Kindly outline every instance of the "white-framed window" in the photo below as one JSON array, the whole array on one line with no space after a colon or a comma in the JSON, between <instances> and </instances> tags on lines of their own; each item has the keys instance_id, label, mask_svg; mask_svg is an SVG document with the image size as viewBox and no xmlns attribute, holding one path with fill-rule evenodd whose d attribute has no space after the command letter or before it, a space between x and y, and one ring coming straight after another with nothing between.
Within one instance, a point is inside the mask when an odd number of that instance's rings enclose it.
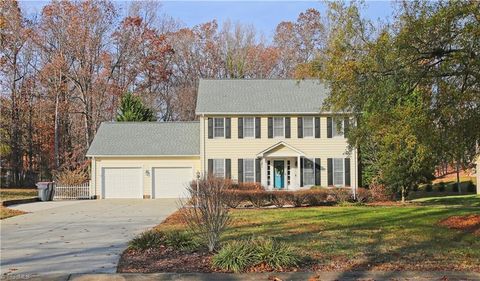
<instances>
[{"instance_id":1,"label":"white-framed window","mask_svg":"<svg viewBox=\"0 0 480 281\"><path fill-rule=\"evenodd\" d=\"M342 158L334 158L333 161L333 185L336 186L344 186L344 159Z\"/></svg>"},{"instance_id":2,"label":"white-framed window","mask_svg":"<svg viewBox=\"0 0 480 281\"><path fill-rule=\"evenodd\" d=\"M273 120L273 136L276 137L284 137L285 130L284 125L284 117L274 117Z\"/></svg>"},{"instance_id":3,"label":"white-framed window","mask_svg":"<svg viewBox=\"0 0 480 281\"><path fill-rule=\"evenodd\" d=\"M253 159L244 159L243 162L244 167L243 168L244 179L242 180L245 182L255 182L255 160Z\"/></svg>"},{"instance_id":4,"label":"white-framed window","mask_svg":"<svg viewBox=\"0 0 480 281\"><path fill-rule=\"evenodd\" d=\"M303 172L303 182L304 186L313 185L315 185L315 163L314 159L303 158L305 159L302 160L304 161Z\"/></svg>"},{"instance_id":5,"label":"white-framed window","mask_svg":"<svg viewBox=\"0 0 480 281\"><path fill-rule=\"evenodd\" d=\"M344 126L344 122L343 118L332 118L332 136L335 137L343 137Z\"/></svg>"},{"instance_id":6,"label":"white-framed window","mask_svg":"<svg viewBox=\"0 0 480 281\"><path fill-rule=\"evenodd\" d=\"M303 117L303 137L314 137L314 117Z\"/></svg>"},{"instance_id":7,"label":"white-framed window","mask_svg":"<svg viewBox=\"0 0 480 281\"><path fill-rule=\"evenodd\" d=\"M213 159L213 175L216 177L224 178L225 176L225 159Z\"/></svg>"},{"instance_id":8,"label":"white-framed window","mask_svg":"<svg viewBox=\"0 0 480 281\"><path fill-rule=\"evenodd\" d=\"M243 137L246 138L254 138L255 136L255 118L253 117L247 117L243 118Z\"/></svg>"},{"instance_id":9,"label":"white-framed window","mask_svg":"<svg viewBox=\"0 0 480 281\"><path fill-rule=\"evenodd\" d=\"M220 138L225 137L225 118L214 118L213 123L214 133L214 137L216 137Z\"/></svg>"}]
</instances>

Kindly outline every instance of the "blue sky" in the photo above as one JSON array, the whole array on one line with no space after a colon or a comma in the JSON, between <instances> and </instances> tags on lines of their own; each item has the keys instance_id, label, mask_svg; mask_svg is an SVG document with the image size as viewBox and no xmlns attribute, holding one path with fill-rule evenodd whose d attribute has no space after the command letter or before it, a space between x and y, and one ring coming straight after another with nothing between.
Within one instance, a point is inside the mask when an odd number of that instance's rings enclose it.
<instances>
[{"instance_id":1,"label":"blue sky","mask_svg":"<svg viewBox=\"0 0 480 281\"><path fill-rule=\"evenodd\" d=\"M282 21L294 21L300 12L304 11L309 8L314 8L318 10L322 13L325 11L325 4L321 1L162 1L161 12L167 14L180 21L189 27L215 19L220 23L229 20L246 24L252 24L256 29L264 34L269 40L274 32L276 25ZM388 20L392 13L392 4L388 1L366 1L367 7L362 12L366 17L375 20ZM41 11L41 8L49 1L21 1L22 8L26 9L27 13L30 14ZM120 8L128 6L128 2L123 1L114 1Z\"/></svg>"}]
</instances>

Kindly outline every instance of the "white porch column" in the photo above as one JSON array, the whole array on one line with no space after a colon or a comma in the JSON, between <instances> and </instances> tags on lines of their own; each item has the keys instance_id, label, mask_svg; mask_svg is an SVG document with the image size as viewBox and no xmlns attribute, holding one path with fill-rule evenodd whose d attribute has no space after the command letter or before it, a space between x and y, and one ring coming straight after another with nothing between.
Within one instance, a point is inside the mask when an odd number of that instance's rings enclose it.
<instances>
[{"instance_id":1,"label":"white porch column","mask_svg":"<svg viewBox=\"0 0 480 281\"><path fill-rule=\"evenodd\" d=\"M301 187L301 158L299 154L297 157L297 178L298 188L302 188Z\"/></svg>"},{"instance_id":2,"label":"white porch column","mask_svg":"<svg viewBox=\"0 0 480 281\"><path fill-rule=\"evenodd\" d=\"M261 182L262 186L266 187L268 190L267 181L267 161L266 159L262 157L261 160Z\"/></svg>"}]
</instances>

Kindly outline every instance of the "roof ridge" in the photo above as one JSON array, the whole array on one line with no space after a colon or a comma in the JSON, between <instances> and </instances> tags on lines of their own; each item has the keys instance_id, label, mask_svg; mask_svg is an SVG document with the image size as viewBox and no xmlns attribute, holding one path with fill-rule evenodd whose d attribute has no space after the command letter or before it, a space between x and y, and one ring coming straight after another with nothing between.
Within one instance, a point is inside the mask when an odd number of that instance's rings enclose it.
<instances>
[{"instance_id":1,"label":"roof ridge","mask_svg":"<svg viewBox=\"0 0 480 281\"><path fill-rule=\"evenodd\" d=\"M272 81L317 81L321 83L325 83L325 81L317 78L304 78L300 79L288 78L201 78L198 80L219 81L251 81L255 80Z\"/></svg>"},{"instance_id":2,"label":"roof ridge","mask_svg":"<svg viewBox=\"0 0 480 281\"><path fill-rule=\"evenodd\" d=\"M193 120L195 121L119 121L104 121L101 123L112 124L171 124L190 123L198 123L201 121L197 120Z\"/></svg>"}]
</instances>

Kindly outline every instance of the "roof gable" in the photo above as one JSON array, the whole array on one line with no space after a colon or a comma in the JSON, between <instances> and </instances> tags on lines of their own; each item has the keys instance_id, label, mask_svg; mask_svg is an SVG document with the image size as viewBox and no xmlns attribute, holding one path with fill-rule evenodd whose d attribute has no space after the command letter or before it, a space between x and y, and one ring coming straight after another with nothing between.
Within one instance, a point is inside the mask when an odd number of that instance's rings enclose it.
<instances>
[{"instance_id":1,"label":"roof gable","mask_svg":"<svg viewBox=\"0 0 480 281\"><path fill-rule=\"evenodd\" d=\"M94 139L87 153L87 156L184 156L199 155L200 143L200 134L199 121L195 122L103 122L100 126Z\"/></svg>"},{"instance_id":2,"label":"roof gable","mask_svg":"<svg viewBox=\"0 0 480 281\"><path fill-rule=\"evenodd\" d=\"M323 83L318 80L286 80L274 79L270 80L230 79L222 80L200 80L198 94L196 112L198 114L277 114L300 113L308 113L312 114L320 112L324 101L329 94L329 90L325 83Z\"/></svg>"}]
</instances>

